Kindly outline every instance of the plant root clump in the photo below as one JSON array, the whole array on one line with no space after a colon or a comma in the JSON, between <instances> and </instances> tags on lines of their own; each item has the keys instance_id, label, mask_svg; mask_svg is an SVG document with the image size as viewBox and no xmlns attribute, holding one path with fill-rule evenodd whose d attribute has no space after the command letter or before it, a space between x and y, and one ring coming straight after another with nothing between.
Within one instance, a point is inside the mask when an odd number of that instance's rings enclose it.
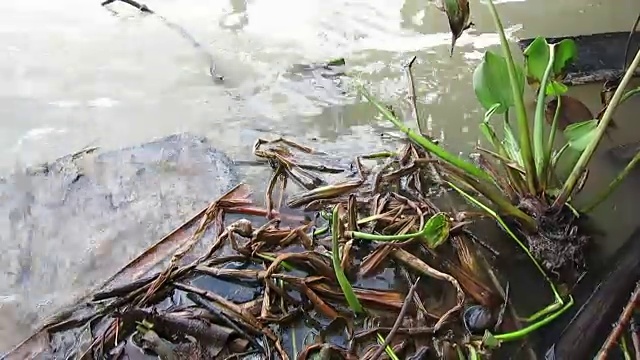
<instances>
[{"instance_id":1,"label":"plant root clump","mask_svg":"<svg viewBox=\"0 0 640 360\"><path fill-rule=\"evenodd\" d=\"M538 227L538 233L526 233L527 244L531 253L547 272L560 276L561 273L565 274L569 273L574 275L586 267L584 255L585 246L589 243L590 237L581 232L578 223L578 219L572 211L566 206L558 211L547 206L535 198L525 198L520 202L519 207L534 218Z\"/></svg>"}]
</instances>

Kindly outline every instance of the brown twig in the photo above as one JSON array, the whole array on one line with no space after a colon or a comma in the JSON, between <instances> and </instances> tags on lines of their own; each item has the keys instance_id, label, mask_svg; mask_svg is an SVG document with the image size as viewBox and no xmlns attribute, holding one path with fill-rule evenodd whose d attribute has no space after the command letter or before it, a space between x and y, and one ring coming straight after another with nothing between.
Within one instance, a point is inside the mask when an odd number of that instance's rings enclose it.
<instances>
[{"instance_id":1,"label":"brown twig","mask_svg":"<svg viewBox=\"0 0 640 360\"><path fill-rule=\"evenodd\" d=\"M257 342L255 338L255 334L252 336L238 326L238 324L225 313L216 307L211 304L205 299L201 296L197 294L193 293L188 293L187 298L195 303L200 306L206 309L212 313L220 319L220 321L231 328L235 331L241 336L247 340L259 351L265 353L264 348Z\"/></svg>"},{"instance_id":2,"label":"brown twig","mask_svg":"<svg viewBox=\"0 0 640 360\"><path fill-rule=\"evenodd\" d=\"M640 359L640 325L637 320L637 318L632 316L631 322L630 325L630 330L632 341L634 347L635 359Z\"/></svg>"},{"instance_id":3,"label":"brown twig","mask_svg":"<svg viewBox=\"0 0 640 360\"><path fill-rule=\"evenodd\" d=\"M383 343L378 348L374 354L371 357L372 360L377 360L387 347L390 343L398 330L401 326L405 315L411 303L418 284L420 280L420 276L410 288L403 305L395 322L391 330L388 334Z\"/></svg>"},{"instance_id":4,"label":"brown twig","mask_svg":"<svg viewBox=\"0 0 640 360\"><path fill-rule=\"evenodd\" d=\"M607 358L609 352L615 345L627 326L633 313L635 308L640 300L640 281L636 286L636 287L628 302L619 318L618 322L610 334L594 359L603 360Z\"/></svg>"},{"instance_id":5,"label":"brown twig","mask_svg":"<svg viewBox=\"0 0 640 360\"><path fill-rule=\"evenodd\" d=\"M622 73L625 73L628 67L628 55L631 44L633 37L636 33L636 31L640 22L640 12L637 16L629 34L625 48L623 67Z\"/></svg>"},{"instance_id":6,"label":"brown twig","mask_svg":"<svg viewBox=\"0 0 640 360\"><path fill-rule=\"evenodd\" d=\"M258 329L275 344L276 349L283 360L290 360L287 354L284 350L281 344L281 340L272 332L270 328L266 326L257 319L251 314L246 311L236 304L215 293L208 291L189 285L181 283L174 283L171 285L180 290L198 295L205 299L213 302L231 311L244 320L248 324Z\"/></svg>"},{"instance_id":7,"label":"brown twig","mask_svg":"<svg viewBox=\"0 0 640 360\"><path fill-rule=\"evenodd\" d=\"M409 85L409 98L414 119L418 127L419 132L428 136L431 137L431 134L425 134L423 131L417 107L417 101L414 78L412 68L417 56L413 56L404 67ZM429 152L426 152L426 160L431 171L435 177L435 181L442 182L444 178L436 163ZM456 208L449 192L445 192L445 196L448 206L454 215L457 214Z\"/></svg>"},{"instance_id":8,"label":"brown twig","mask_svg":"<svg viewBox=\"0 0 640 360\"><path fill-rule=\"evenodd\" d=\"M409 336L418 335L425 335L434 334L437 330L433 327L406 327L397 329L396 334L411 335ZM388 327L375 327L369 329L360 331L355 334L353 338L359 340L366 337L371 336L379 332L387 332L393 330Z\"/></svg>"},{"instance_id":9,"label":"brown twig","mask_svg":"<svg viewBox=\"0 0 640 360\"><path fill-rule=\"evenodd\" d=\"M109 4L113 3L117 1L120 1L129 5L136 8L142 12L151 13L149 14L153 14L155 13L144 4L141 4L133 0L107 0L102 3L101 2L101 6L105 6Z\"/></svg>"},{"instance_id":10,"label":"brown twig","mask_svg":"<svg viewBox=\"0 0 640 360\"><path fill-rule=\"evenodd\" d=\"M401 262L406 266L424 275L437 279L449 282L456 290L457 304L443 314L434 327L435 331L439 330L449 318L453 314L461 310L465 298L465 294L456 279L450 275L439 271L433 268L420 259L405 250L397 248L393 250L392 255L397 261Z\"/></svg>"},{"instance_id":11,"label":"brown twig","mask_svg":"<svg viewBox=\"0 0 640 360\"><path fill-rule=\"evenodd\" d=\"M403 67L405 71L408 81L409 89L408 87L409 93L409 101L411 105L412 114L414 119L417 123L418 129L420 133L424 133L422 130L417 108L417 100L415 92L415 84L412 72L412 67L417 58L414 55Z\"/></svg>"}]
</instances>

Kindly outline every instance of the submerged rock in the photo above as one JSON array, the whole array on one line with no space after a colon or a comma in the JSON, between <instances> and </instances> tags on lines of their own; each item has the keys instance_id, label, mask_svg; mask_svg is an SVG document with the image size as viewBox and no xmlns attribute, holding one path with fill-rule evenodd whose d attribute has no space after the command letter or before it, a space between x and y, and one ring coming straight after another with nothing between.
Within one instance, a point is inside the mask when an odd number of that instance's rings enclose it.
<instances>
[{"instance_id":1,"label":"submerged rock","mask_svg":"<svg viewBox=\"0 0 640 360\"><path fill-rule=\"evenodd\" d=\"M6 350L30 334L43 318L82 295L90 288L97 286L149 246L191 217L199 210L231 188L237 181L231 162L225 154L214 149L205 139L187 134L175 135L138 146L99 154L70 155L43 166L7 176L0 184L0 260L4 270L0 275L0 317L12 319L16 324L0 329L0 351Z\"/></svg>"}]
</instances>

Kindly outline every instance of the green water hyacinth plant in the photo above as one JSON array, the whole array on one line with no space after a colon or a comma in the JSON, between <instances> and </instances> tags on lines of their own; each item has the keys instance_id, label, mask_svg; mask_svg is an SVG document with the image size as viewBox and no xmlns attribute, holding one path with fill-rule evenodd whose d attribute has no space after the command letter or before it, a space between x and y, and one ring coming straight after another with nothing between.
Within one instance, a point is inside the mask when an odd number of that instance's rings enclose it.
<instances>
[{"instance_id":1,"label":"green water hyacinth plant","mask_svg":"<svg viewBox=\"0 0 640 360\"><path fill-rule=\"evenodd\" d=\"M473 195L481 195L477 200L493 209L509 222L514 222L516 227L526 239L529 250L547 271L557 272L583 265L582 249L588 239L580 230L578 223L580 212L573 208L570 202L580 190L586 178L588 163L601 140L617 106L640 90L634 89L625 93L625 89L640 60L640 54L631 63L600 120L595 119L570 125L564 131L565 145L558 149L554 146L558 137L558 120L561 107L561 96L569 90L562 82L565 68L577 57L577 46L570 38L550 45L544 38L537 38L524 50L524 64L514 61L504 29L492 0L488 0L488 6L500 39L502 53L487 51L473 74L473 88L479 102L486 111L479 128L492 148L480 148L479 161L473 162L451 153L425 136L411 129L396 117L386 106L375 99L364 88L361 93L390 121L413 141L440 159L440 164L447 181L458 185L460 189ZM566 179L559 179L558 163L561 157L570 148L580 155ZM637 161L631 163L592 204L584 209L590 210L612 192ZM531 117L525 106L525 87L528 83L537 91L535 111ZM554 98L558 103L550 126L546 125L546 102Z\"/></svg>"}]
</instances>

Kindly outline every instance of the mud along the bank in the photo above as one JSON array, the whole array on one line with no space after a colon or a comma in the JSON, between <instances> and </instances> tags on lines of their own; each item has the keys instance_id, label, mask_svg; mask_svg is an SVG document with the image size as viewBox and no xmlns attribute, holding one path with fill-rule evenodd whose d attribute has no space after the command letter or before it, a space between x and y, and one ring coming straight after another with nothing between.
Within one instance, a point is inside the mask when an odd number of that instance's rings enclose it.
<instances>
[{"instance_id":1,"label":"mud along the bank","mask_svg":"<svg viewBox=\"0 0 640 360\"><path fill-rule=\"evenodd\" d=\"M104 153L97 151L67 156L48 164L18 171L0 181L0 260L4 270L0 275L0 352L4 352L31 333L44 317L50 315L88 290L97 286L155 241L186 221L189 217L236 184L237 178L231 160L205 139L188 134L171 136L138 146Z\"/></svg>"}]
</instances>

